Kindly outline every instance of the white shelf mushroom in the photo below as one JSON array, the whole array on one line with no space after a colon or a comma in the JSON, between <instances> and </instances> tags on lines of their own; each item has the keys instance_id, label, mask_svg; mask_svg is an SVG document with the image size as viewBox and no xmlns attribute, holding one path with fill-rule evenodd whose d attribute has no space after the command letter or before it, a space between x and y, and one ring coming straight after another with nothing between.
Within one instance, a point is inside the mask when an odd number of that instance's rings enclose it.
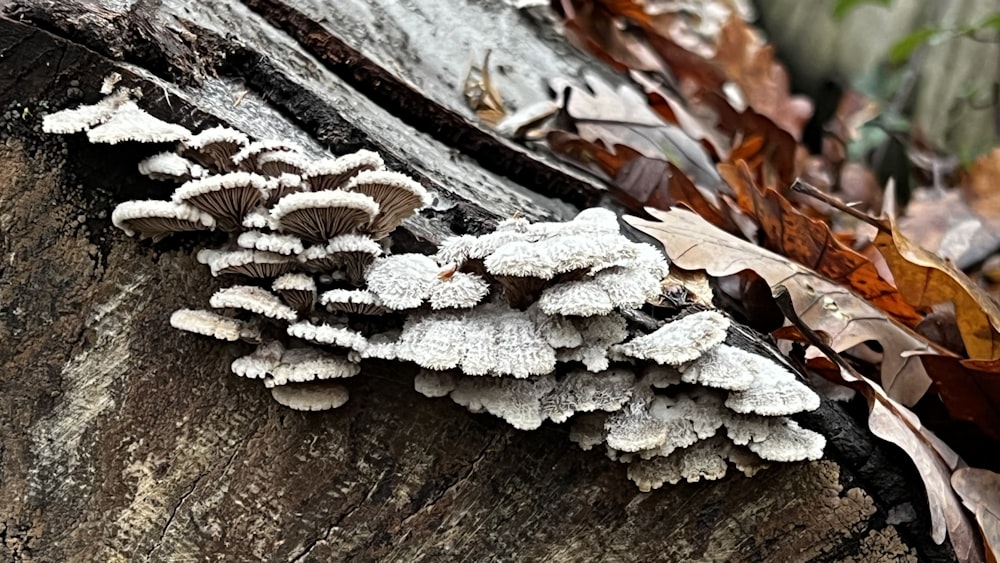
<instances>
[{"instance_id":1,"label":"white shelf mushroom","mask_svg":"<svg viewBox=\"0 0 1000 563\"><path fill-rule=\"evenodd\" d=\"M290 271L297 263L294 259L278 254L255 250L237 250L233 251L205 249L196 254L198 261L209 266L213 277L228 274L242 275L253 278L274 278Z\"/></svg>"},{"instance_id":2,"label":"white shelf mushroom","mask_svg":"<svg viewBox=\"0 0 1000 563\"><path fill-rule=\"evenodd\" d=\"M366 315L379 315L385 313L387 309L376 294L367 290L353 290L335 289L323 293L320 297L320 303L327 307L327 311L351 313Z\"/></svg>"},{"instance_id":3,"label":"white shelf mushroom","mask_svg":"<svg viewBox=\"0 0 1000 563\"><path fill-rule=\"evenodd\" d=\"M68 109L46 115L43 119L42 130L47 133L58 134L70 134L84 131L108 120L118 111L119 107L130 100L131 92L126 89L118 89L95 104L87 105L81 105L73 109Z\"/></svg>"},{"instance_id":4,"label":"white shelf mushroom","mask_svg":"<svg viewBox=\"0 0 1000 563\"><path fill-rule=\"evenodd\" d=\"M180 309L171 314L170 323L174 328L227 341L235 341L239 340L256 341L260 338L259 328L250 323L230 318L207 311L202 310Z\"/></svg>"},{"instance_id":5,"label":"white shelf mushroom","mask_svg":"<svg viewBox=\"0 0 1000 563\"><path fill-rule=\"evenodd\" d=\"M279 340L270 340L259 344L251 354L237 358L232 362L231 367L232 372L239 376L251 379L262 379L269 375L279 363L285 348Z\"/></svg>"},{"instance_id":6,"label":"white shelf mushroom","mask_svg":"<svg viewBox=\"0 0 1000 563\"><path fill-rule=\"evenodd\" d=\"M728 318L715 311L698 312L666 324L652 333L638 337L616 347L616 351L626 356L642 360L651 360L661 364L678 365L695 360L708 350L718 345L725 339L730 323Z\"/></svg>"},{"instance_id":7,"label":"white shelf mushroom","mask_svg":"<svg viewBox=\"0 0 1000 563\"><path fill-rule=\"evenodd\" d=\"M157 242L167 236L176 232L206 230L214 229L216 222L212 216L193 207L168 201L152 200L128 201L118 204L112 214L112 223L132 237L137 234L142 238L150 238Z\"/></svg>"},{"instance_id":8,"label":"white shelf mushroom","mask_svg":"<svg viewBox=\"0 0 1000 563\"><path fill-rule=\"evenodd\" d=\"M297 255L304 251L304 246L301 239L292 235L279 234L275 233L267 233L255 230L242 232L237 239L237 245L243 248L271 252L288 256Z\"/></svg>"},{"instance_id":9,"label":"white shelf mushroom","mask_svg":"<svg viewBox=\"0 0 1000 563\"><path fill-rule=\"evenodd\" d=\"M188 139L191 135L190 131L184 127L161 120L140 109L134 101L126 101L117 107L109 119L102 124L90 129L86 134L91 143L115 144L128 141L139 142L157 143L178 141Z\"/></svg>"},{"instance_id":10,"label":"white shelf mushroom","mask_svg":"<svg viewBox=\"0 0 1000 563\"><path fill-rule=\"evenodd\" d=\"M381 156L374 152L366 150L361 150L356 152L332 158L324 159L310 163L303 174L303 179L308 183L311 191L332 190L342 188L353 177L361 172L382 170L384 166Z\"/></svg>"},{"instance_id":11,"label":"white shelf mushroom","mask_svg":"<svg viewBox=\"0 0 1000 563\"><path fill-rule=\"evenodd\" d=\"M271 209L271 215L278 224L280 229L314 243L324 242L333 237L353 232L370 224L379 212L379 206L373 199L363 194L341 191L333 191L292 193L281 198Z\"/></svg>"},{"instance_id":12,"label":"white shelf mushroom","mask_svg":"<svg viewBox=\"0 0 1000 563\"><path fill-rule=\"evenodd\" d=\"M318 380L335 379L353 377L360 373L361 369L357 363L349 361L346 357L329 354L315 348L292 348L285 350L277 364L270 370L269 375L264 379L265 387L271 388L292 383L300 383Z\"/></svg>"},{"instance_id":13,"label":"white shelf mushroom","mask_svg":"<svg viewBox=\"0 0 1000 563\"><path fill-rule=\"evenodd\" d=\"M286 140L269 140L251 142L231 157L232 161L243 170L248 171L256 171L258 166L257 159L261 155L272 152L284 151L302 154L303 149L300 145L292 141Z\"/></svg>"},{"instance_id":14,"label":"white shelf mushroom","mask_svg":"<svg viewBox=\"0 0 1000 563\"><path fill-rule=\"evenodd\" d=\"M208 172L200 166L182 157L174 152L160 152L139 162L138 169L140 173L155 180L182 182L201 177Z\"/></svg>"},{"instance_id":15,"label":"white shelf mushroom","mask_svg":"<svg viewBox=\"0 0 1000 563\"><path fill-rule=\"evenodd\" d=\"M317 289L315 281L311 276L301 273L287 273L276 278L272 285L272 289L279 294L288 305L299 312L307 312L312 311L317 299Z\"/></svg>"},{"instance_id":16,"label":"white shelf mushroom","mask_svg":"<svg viewBox=\"0 0 1000 563\"><path fill-rule=\"evenodd\" d=\"M272 398L278 403L291 409L303 411L320 411L338 408L346 403L349 397L348 389L340 385L324 383L299 383L273 387L271 391Z\"/></svg>"},{"instance_id":17,"label":"white shelf mushroom","mask_svg":"<svg viewBox=\"0 0 1000 563\"><path fill-rule=\"evenodd\" d=\"M376 240L383 238L401 224L403 220L431 202L430 196L426 189L407 175L396 172L381 170L367 170L358 173L344 186L344 190L368 195L378 204L380 212L367 229Z\"/></svg>"},{"instance_id":18,"label":"white shelf mushroom","mask_svg":"<svg viewBox=\"0 0 1000 563\"><path fill-rule=\"evenodd\" d=\"M251 286L236 285L220 289L214 293L210 299L210 305L214 308L220 308L243 309L269 318L291 322L297 321L298 316L296 311L281 301L279 297L262 288Z\"/></svg>"},{"instance_id":19,"label":"white shelf mushroom","mask_svg":"<svg viewBox=\"0 0 1000 563\"><path fill-rule=\"evenodd\" d=\"M232 158L249 144L249 138L243 132L227 127L220 126L204 130L184 141L179 148L180 155L195 161L205 168L217 172L225 173L235 170L236 164Z\"/></svg>"},{"instance_id":20,"label":"white shelf mushroom","mask_svg":"<svg viewBox=\"0 0 1000 563\"><path fill-rule=\"evenodd\" d=\"M172 201L179 204L187 204L198 208L216 218L222 228L228 231L239 231L246 215L255 209L263 202L265 195L266 179L260 175L244 172L232 172L188 181L176 189L172 196Z\"/></svg>"}]
</instances>

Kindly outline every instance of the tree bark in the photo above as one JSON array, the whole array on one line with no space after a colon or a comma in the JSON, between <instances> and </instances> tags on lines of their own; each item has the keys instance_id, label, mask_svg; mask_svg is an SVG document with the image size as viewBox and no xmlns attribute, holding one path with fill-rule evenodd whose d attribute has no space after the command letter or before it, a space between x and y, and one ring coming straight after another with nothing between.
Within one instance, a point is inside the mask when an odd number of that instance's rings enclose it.
<instances>
[{"instance_id":1,"label":"tree bark","mask_svg":"<svg viewBox=\"0 0 1000 563\"><path fill-rule=\"evenodd\" d=\"M199 239L187 236L155 245L131 240L110 225L110 208L125 199L164 198L170 190L137 174L135 164L155 146L91 146L82 135L59 137L40 133L41 114L97 99L102 78L114 71L143 91L142 105L157 116L197 129L220 123L238 127L254 137L288 137L314 151L379 150L390 166L413 175L441 197L393 238L397 248L422 249L452 233L479 233L516 212L533 219L562 219L606 198L598 182L479 127L459 100L466 65L492 47L507 54L514 101L526 105L540 79L577 72L587 62L535 21L499 2L453 2L442 12L432 0L409 2L405 11L391 3L236 1L0 1L8 17L0 19L0 494L0 551L11 561L351 560L598 561L900 561L953 559L949 547L932 544L921 483L903 455L871 438L853 413L831 404L800 421L830 437L827 460L769 468L750 480L734 474L718 482L679 485L643 494L626 479L624 466L570 444L565 425L548 424L533 432L514 431L489 415L473 415L449 401L425 399L412 389L412 371L387 364L366 365L365 374L348 381L352 397L345 407L324 413L300 413L278 406L258 383L228 375L231 360L249 350L171 330L166 319L177 307L202 307L217 284L191 254ZM463 44L447 43L457 26Z\"/></svg>"}]
</instances>

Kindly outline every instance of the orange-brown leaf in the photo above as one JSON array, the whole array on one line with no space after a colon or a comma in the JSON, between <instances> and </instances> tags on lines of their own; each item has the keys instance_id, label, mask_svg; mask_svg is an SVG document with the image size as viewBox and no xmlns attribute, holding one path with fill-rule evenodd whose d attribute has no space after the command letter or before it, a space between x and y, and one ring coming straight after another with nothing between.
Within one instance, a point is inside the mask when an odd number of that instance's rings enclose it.
<instances>
[{"instance_id":1,"label":"orange-brown leaf","mask_svg":"<svg viewBox=\"0 0 1000 563\"><path fill-rule=\"evenodd\" d=\"M950 263L912 243L900 233L895 224L891 223L892 233L881 232L876 236L875 244L885 258L900 292L907 301L916 307L928 309L934 305L950 301L954 303L957 324L969 357L973 359L996 359L1000 357L1000 308L986 292Z\"/></svg>"},{"instance_id":2,"label":"orange-brown leaf","mask_svg":"<svg viewBox=\"0 0 1000 563\"><path fill-rule=\"evenodd\" d=\"M746 99L747 104L757 112L766 116L797 139L801 137L802 129L812 114L812 105L806 98L790 95L788 75L784 68L774 60L774 48L763 41L759 35L749 24L737 17L731 17L720 33L714 62L720 65L728 79L738 85Z\"/></svg>"},{"instance_id":3,"label":"orange-brown leaf","mask_svg":"<svg viewBox=\"0 0 1000 563\"><path fill-rule=\"evenodd\" d=\"M912 328L924 318L904 300L895 287L882 278L871 261L838 241L826 224L806 216L795 209L788 200L772 189L766 188L762 192L750 182L747 171L741 162L741 167L725 164L718 165L719 172L737 194L737 200L743 210L756 219L762 230L761 239L762 245L832 280L845 285L897 320Z\"/></svg>"},{"instance_id":4,"label":"orange-brown leaf","mask_svg":"<svg viewBox=\"0 0 1000 563\"><path fill-rule=\"evenodd\" d=\"M867 341L878 341L884 350L881 371L882 383L889 395L905 404L912 405L923 396L931 384L931 380L919 359L914 354L923 353L951 355L900 324L847 288L830 281L813 271L760 247L719 230L693 213L678 209L668 211L646 210L660 222L626 216L625 221L660 241L671 260L683 269L704 269L712 276L726 276L750 269L765 279L772 289L779 285L785 285L791 293L796 310L811 327L828 335L831 347L840 352Z\"/></svg>"}]
</instances>

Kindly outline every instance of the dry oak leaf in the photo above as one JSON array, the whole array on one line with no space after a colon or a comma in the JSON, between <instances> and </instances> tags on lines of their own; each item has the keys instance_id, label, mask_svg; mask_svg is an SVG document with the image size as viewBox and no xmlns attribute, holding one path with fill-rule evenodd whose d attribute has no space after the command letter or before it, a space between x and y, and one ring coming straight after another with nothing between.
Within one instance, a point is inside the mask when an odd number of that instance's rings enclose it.
<instances>
[{"instance_id":1,"label":"dry oak leaf","mask_svg":"<svg viewBox=\"0 0 1000 563\"><path fill-rule=\"evenodd\" d=\"M873 434L900 447L914 463L925 486L931 520L931 538L939 544L949 537L957 559L964 563L981 562L985 560L981 543L975 528L965 512L953 486L952 474L966 465L964 461L932 432L925 428L914 413L889 397L881 387L855 370L810 327L808 321L797 314L790 288L784 285L776 288L775 299L790 321L824 356L835 364L837 371L835 375L837 382L849 386L866 397L869 407L869 427Z\"/></svg>"},{"instance_id":2,"label":"dry oak leaf","mask_svg":"<svg viewBox=\"0 0 1000 563\"><path fill-rule=\"evenodd\" d=\"M595 74L585 73L581 81L558 77L550 80L550 88L557 93L557 103L562 109L561 123L587 141L600 143L616 152L619 144L649 158L670 161L705 185L717 185L721 184L712 159L703 146L681 128L665 121L659 114L648 106L645 96L630 86L609 84Z\"/></svg>"},{"instance_id":3,"label":"dry oak leaf","mask_svg":"<svg viewBox=\"0 0 1000 563\"><path fill-rule=\"evenodd\" d=\"M935 389L949 413L954 419L971 421L988 436L1000 441L1000 360L969 360L952 357L930 356L921 356L921 360L934 381Z\"/></svg>"},{"instance_id":4,"label":"dry oak leaf","mask_svg":"<svg viewBox=\"0 0 1000 563\"><path fill-rule=\"evenodd\" d=\"M893 274L896 286L905 299L914 306L928 310L934 305L946 302L954 302L956 321L970 359L1000 359L1000 308L989 294L949 262L912 243L900 233L894 221L890 220L891 233L880 231L874 243L884 257Z\"/></svg>"},{"instance_id":5,"label":"dry oak leaf","mask_svg":"<svg viewBox=\"0 0 1000 563\"><path fill-rule=\"evenodd\" d=\"M754 271L764 279L772 289L780 285L788 286L796 311L813 330L828 334L832 348L840 353L866 341L878 341L883 349L881 376L882 384L890 397L908 406L916 403L930 387L931 379L916 354L954 355L929 342L894 320L853 292L788 259L717 229L696 214L676 208L666 211L647 208L647 212L660 221L650 221L634 217L625 217L626 222L661 242L669 258L680 268L691 270L703 269L712 276L727 276L746 270Z\"/></svg>"},{"instance_id":6,"label":"dry oak leaf","mask_svg":"<svg viewBox=\"0 0 1000 563\"><path fill-rule=\"evenodd\" d=\"M987 554L990 561L997 561L1000 548L1000 475L994 472L982 469L965 467L956 470L951 477L951 483L956 492L960 495L964 503L974 514L978 523L986 544Z\"/></svg>"},{"instance_id":7,"label":"dry oak leaf","mask_svg":"<svg viewBox=\"0 0 1000 563\"><path fill-rule=\"evenodd\" d=\"M883 279L871 261L838 241L827 224L807 216L795 209L789 201L775 190L768 188L762 190L752 183L745 163L741 162L736 165L722 164L718 166L719 172L737 195L737 202L742 210L756 219L762 230L761 245L785 256L791 260L814 270L820 275L850 288L877 307L905 325L913 328L924 319L904 298L894 286Z\"/></svg>"},{"instance_id":8,"label":"dry oak leaf","mask_svg":"<svg viewBox=\"0 0 1000 563\"><path fill-rule=\"evenodd\" d=\"M712 61L721 66L727 77L741 89L748 105L758 112L770 118L780 127L797 139L801 138L802 130L813 114L812 104L804 97L790 95L788 74L782 66L774 60L774 48L764 42L754 28L738 17L731 17L721 31L718 41L716 54Z\"/></svg>"}]
</instances>

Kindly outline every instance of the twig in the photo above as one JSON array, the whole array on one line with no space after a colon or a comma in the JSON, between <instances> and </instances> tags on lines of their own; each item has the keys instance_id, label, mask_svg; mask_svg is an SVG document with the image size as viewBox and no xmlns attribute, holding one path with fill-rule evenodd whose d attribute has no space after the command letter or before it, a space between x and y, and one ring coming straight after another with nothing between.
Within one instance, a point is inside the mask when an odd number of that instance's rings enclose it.
<instances>
[{"instance_id":1,"label":"twig","mask_svg":"<svg viewBox=\"0 0 1000 563\"><path fill-rule=\"evenodd\" d=\"M864 213L856 209L836 198L824 192L802 180L797 178L791 188L794 191L807 195L823 202L868 224L873 226L882 232L891 233L891 228L883 222Z\"/></svg>"}]
</instances>

